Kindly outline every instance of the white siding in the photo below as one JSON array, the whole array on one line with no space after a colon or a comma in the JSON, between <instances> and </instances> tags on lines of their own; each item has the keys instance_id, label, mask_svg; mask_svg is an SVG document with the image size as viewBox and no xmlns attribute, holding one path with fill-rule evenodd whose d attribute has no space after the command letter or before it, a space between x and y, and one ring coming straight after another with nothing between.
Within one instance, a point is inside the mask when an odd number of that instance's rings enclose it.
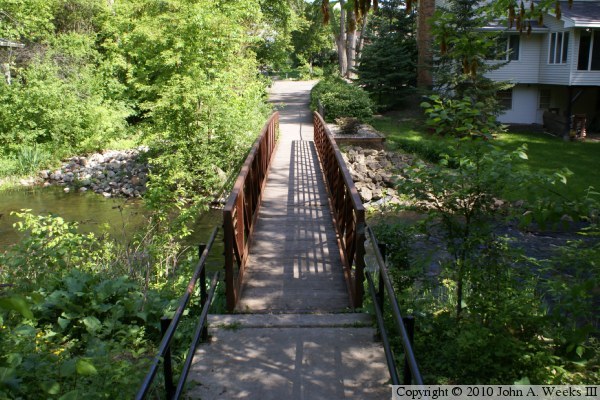
<instances>
[{"instance_id":1,"label":"white siding","mask_svg":"<svg viewBox=\"0 0 600 400\"><path fill-rule=\"evenodd\" d=\"M574 43L572 53L570 54L571 58L569 63L571 68L570 83L571 85L580 86L584 85L591 86L600 86L600 71L579 71L577 68L578 63L579 47L581 29L575 29L572 34L574 37Z\"/></svg>"},{"instance_id":2,"label":"white siding","mask_svg":"<svg viewBox=\"0 0 600 400\"><path fill-rule=\"evenodd\" d=\"M540 77L539 82L545 84L549 84L568 85L570 78L570 67L573 59L574 37L573 33L563 27L564 23L549 15L545 15L544 19L544 23L551 31L543 37L539 61L540 69ZM550 43L550 34L553 32L569 32L569 42L567 64L551 64L548 62L548 58Z\"/></svg>"},{"instance_id":3,"label":"white siding","mask_svg":"<svg viewBox=\"0 0 600 400\"><path fill-rule=\"evenodd\" d=\"M512 108L499 116L499 121L503 123L529 124L534 123L540 123L537 112L539 101L538 89L537 86L529 85L518 85L513 88L512 104Z\"/></svg>"},{"instance_id":4,"label":"white siding","mask_svg":"<svg viewBox=\"0 0 600 400\"><path fill-rule=\"evenodd\" d=\"M485 77L498 81L509 81L515 83L524 83L533 84L539 82L540 64L540 51L543 39L547 39L547 35L541 34L533 34L529 35L523 34L520 37L520 52L518 60L514 60L496 70L487 73Z\"/></svg>"}]
</instances>

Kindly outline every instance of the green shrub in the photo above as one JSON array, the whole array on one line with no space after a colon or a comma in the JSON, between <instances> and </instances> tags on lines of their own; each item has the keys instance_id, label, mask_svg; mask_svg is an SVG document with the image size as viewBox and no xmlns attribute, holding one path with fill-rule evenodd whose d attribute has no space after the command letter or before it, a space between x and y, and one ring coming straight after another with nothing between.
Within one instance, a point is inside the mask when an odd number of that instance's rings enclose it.
<instances>
[{"instance_id":1,"label":"green shrub","mask_svg":"<svg viewBox=\"0 0 600 400\"><path fill-rule=\"evenodd\" d=\"M126 118L131 112L124 102L108 98L107 86L115 86L114 80L106 78L94 60L99 56L93 49L93 38L85 35L65 34L54 39L51 47L33 56L31 62L23 67L10 85L0 81L0 103L4 105L0 110L0 131L3 135L4 145L14 154L24 145L47 144L46 149L52 147L58 158L72 152L87 152L101 149L110 140L121 136L125 133Z\"/></svg>"},{"instance_id":2,"label":"green shrub","mask_svg":"<svg viewBox=\"0 0 600 400\"><path fill-rule=\"evenodd\" d=\"M470 97L466 96L461 99L455 99L445 98L438 95L433 95L428 98L430 102L423 102L421 105L427 117L426 123L430 127L438 134L442 135L469 136L490 138L503 131L503 127L497 121L495 115L489 113L485 111L485 107L483 103L474 103Z\"/></svg>"},{"instance_id":3,"label":"green shrub","mask_svg":"<svg viewBox=\"0 0 600 400\"><path fill-rule=\"evenodd\" d=\"M40 146L35 144L32 146L24 146L20 148L16 156L16 168L19 174L26 175L34 173L44 166L45 163L49 161L50 155Z\"/></svg>"},{"instance_id":4,"label":"green shrub","mask_svg":"<svg viewBox=\"0 0 600 400\"><path fill-rule=\"evenodd\" d=\"M152 289L144 293L138 289L138 285L127 277L109 278L102 274L90 273L73 269L60 280L44 282L44 287L29 293L0 293L0 386L0 398L80 398L97 399L133 397L146 371L160 336L158 322L169 302Z\"/></svg>"},{"instance_id":5,"label":"green shrub","mask_svg":"<svg viewBox=\"0 0 600 400\"><path fill-rule=\"evenodd\" d=\"M368 121L373 117L374 105L367 92L357 86L348 83L338 77L332 77L321 81L314 87L311 93L311 109L316 110L320 101L325 110L325 121L331 122L340 117L354 117L363 122Z\"/></svg>"}]
</instances>

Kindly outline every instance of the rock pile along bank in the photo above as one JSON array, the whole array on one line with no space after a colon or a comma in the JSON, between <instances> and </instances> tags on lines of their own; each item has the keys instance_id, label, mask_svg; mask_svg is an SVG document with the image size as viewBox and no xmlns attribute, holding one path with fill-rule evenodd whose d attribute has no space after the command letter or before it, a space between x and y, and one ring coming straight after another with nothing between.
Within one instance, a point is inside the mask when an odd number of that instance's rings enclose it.
<instances>
[{"instance_id":1,"label":"rock pile along bank","mask_svg":"<svg viewBox=\"0 0 600 400\"><path fill-rule=\"evenodd\" d=\"M73 157L66 162L56 171L42 170L39 174L44 186L57 185L65 186L65 191L78 190L82 192L91 190L106 197L140 197L145 192L148 179L148 165L140 160L140 155L147 150L143 148L120 151L111 150L100 153L96 153L86 157Z\"/></svg>"},{"instance_id":2,"label":"rock pile along bank","mask_svg":"<svg viewBox=\"0 0 600 400\"><path fill-rule=\"evenodd\" d=\"M365 206L370 206L377 207L386 204L400 204L401 202L399 195L395 188L399 180L402 179L401 171L413 163L413 156L406 154L400 154L383 150L363 148L359 146L350 146L343 149L342 154L357 189Z\"/></svg>"}]
</instances>

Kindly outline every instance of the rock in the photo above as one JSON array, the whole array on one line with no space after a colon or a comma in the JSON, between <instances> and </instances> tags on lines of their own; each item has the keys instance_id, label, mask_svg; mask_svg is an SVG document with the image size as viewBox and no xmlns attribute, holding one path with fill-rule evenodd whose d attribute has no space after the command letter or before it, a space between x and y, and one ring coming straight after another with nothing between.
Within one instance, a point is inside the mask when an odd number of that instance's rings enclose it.
<instances>
[{"instance_id":1,"label":"rock","mask_svg":"<svg viewBox=\"0 0 600 400\"><path fill-rule=\"evenodd\" d=\"M367 167L363 164L355 164L354 167L355 171L361 174L367 174L368 172L368 171Z\"/></svg>"},{"instance_id":2,"label":"rock","mask_svg":"<svg viewBox=\"0 0 600 400\"><path fill-rule=\"evenodd\" d=\"M70 188L68 187L66 187L62 190L66 193L69 193L70 192Z\"/></svg>"},{"instance_id":3,"label":"rock","mask_svg":"<svg viewBox=\"0 0 600 400\"><path fill-rule=\"evenodd\" d=\"M216 172L218 177L220 181L225 182L227 181L227 175L223 170L218 167L215 167Z\"/></svg>"},{"instance_id":4,"label":"rock","mask_svg":"<svg viewBox=\"0 0 600 400\"><path fill-rule=\"evenodd\" d=\"M84 186L83 188L82 186L79 190L79 192L84 192L88 191L88 188Z\"/></svg>"},{"instance_id":5,"label":"rock","mask_svg":"<svg viewBox=\"0 0 600 400\"><path fill-rule=\"evenodd\" d=\"M44 179L45 180L49 178L50 172L49 170L41 170L39 174L40 178Z\"/></svg>"},{"instance_id":6,"label":"rock","mask_svg":"<svg viewBox=\"0 0 600 400\"><path fill-rule=\"evenodd\" d=\"M372 196L371 200L375 200L374 201L381 199L383 195L383 191L380 189L378 188L372 191Z\"/></svg>"},{"instance_id":7,"label":"rock","mask_svg":"<svg viewBox=\"0 0 600 400\"><path fill-rule=\"evenodd\" d=\"M372 170L375 171L382 169L382 166L377 162L375 161L371 161L366 163L367 167Z\"/></svg>"},{"instance_id":8,"label":"rock","mask_svg":"<svg viewBox=\"0 0 600 400\"><path fill-rule=\"evenodd\" d=\"M43 183L43 187L47 187L51 186L51 183L47 181Z\"/></svg>"},{"instance_id":9,"label":"rock","mask_svg":"<svg viewBox=\"0 0 600 400\"><path fill-rule=\"evenodd\" d=\"M134 176L131 177L130 181L132 185L136 186L140 183L140 179L139 177L134 175Z\"/></svg>"},{"instance_id":10,"label":"rock","mask_svg":"<svg viewBox=\"0 0 600 400\"><path fill-rule=\"evenodd\" d=\"M373 198L373 194L371 190L367 188L362 188L359 193L361 197L364 202L369 202Z\"/></svg>"},{"instance_id":11,"label":"rock","mask_svg":"<svg viewBox=\"0 0 600 400\"><path fill-rule=\"evenodd\" d=\"M73 172L68 172L63 175L63 180L66 182L72 182L74 180L74 176Z\"/></svg>"},{"instance_id":12,"label":"rock","mask_svg":"<svg viewBox=\"0 0 600 400\"><path fill-rule=\"evenodd\" d=\"M102 192L102 195L106 198L108 198L112 197L112 194L108 192Z\"/></svg>"},{"instance_id":13,"label":"rock","mask_svg":"<svg viewBox=\"0 0 600 400\"><path fill-rule=\"evenodd\" d=\"M569 215L567 214L565 214L560 218L561 222L566 223L570 223L574 222L573 218Z\"/></svg>"}]
</instances>

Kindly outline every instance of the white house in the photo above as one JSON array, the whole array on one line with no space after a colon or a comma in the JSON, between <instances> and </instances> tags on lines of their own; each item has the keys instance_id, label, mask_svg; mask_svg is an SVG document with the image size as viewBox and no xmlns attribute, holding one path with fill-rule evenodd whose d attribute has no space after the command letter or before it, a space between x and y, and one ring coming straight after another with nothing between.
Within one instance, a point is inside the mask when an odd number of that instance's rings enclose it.
<instances>
[{"instance_id":1,"label":"white house","mask_svg":"<svg viewBox=\"0 0 600 400\"><path fill-rule=\"evenodd\" d=\"M573 116L586 117L588 129L600 131L600 1L575 0L570 8L567 1L561 1L561 16L559 20L552 12L544 15L543 25L533 24L530 34L521 33L498 26L491 26L486 29L502 29L507 37L503 43L512 51L506 55L506 64L486 75L492 79L512 82L516 85L511 90L500 94L507 110L499 117L503 123L541 124L552 125L553 130L562 130L565 134L569 128L566 123Z\"/></svg>"}]
</instances>

